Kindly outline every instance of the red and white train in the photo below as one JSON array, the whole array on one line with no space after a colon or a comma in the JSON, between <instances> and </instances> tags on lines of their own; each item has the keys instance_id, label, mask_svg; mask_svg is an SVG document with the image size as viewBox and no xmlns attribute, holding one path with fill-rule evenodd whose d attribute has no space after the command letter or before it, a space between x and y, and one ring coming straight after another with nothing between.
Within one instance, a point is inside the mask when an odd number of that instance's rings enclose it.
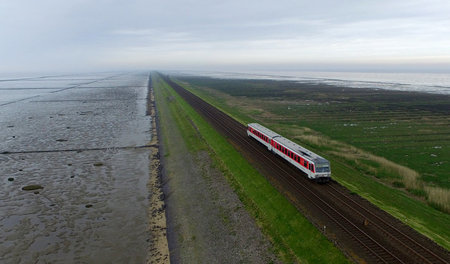
<instances>
[{"instance_id":1,"label":"red and white train","mask_svg":"<svg viewBox=\"0 0 450 264\"><path fill-rule=\"evenodd\" d=\"M269 150L285 159L290 163L302 171L307 174L308 178L312 179L319 182L329 182L331 178L331 173L329 161L318 155L285 138L265 127L256 123L249 123L247 129L247 133L249 137L252 137L267 147Z\"/></svg>"}]
</instances>

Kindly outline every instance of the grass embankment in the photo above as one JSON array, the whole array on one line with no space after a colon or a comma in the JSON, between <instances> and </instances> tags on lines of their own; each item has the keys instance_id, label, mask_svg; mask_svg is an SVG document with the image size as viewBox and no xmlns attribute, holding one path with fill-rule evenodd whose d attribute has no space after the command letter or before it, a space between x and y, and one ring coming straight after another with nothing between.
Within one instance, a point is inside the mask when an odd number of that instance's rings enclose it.
<instances>
[{"instance_id":1,"label":"grass embankment","mask_svg":"<svg viewBox=\"0 0 450 264\"><path fill-rule=\"evenodd\" d=\"M317 230L308 220L301 215L295 207L284 197L261 175L219 134L169 86L155 73L152 77L157 105L169 104L170 114L174 117L186 143L192 152L203 150L208 150L217 167L221 170L236 191L247 210L255 217L256 221L263 231L271 240L275 249L285 262L328 263L348 263L348 261L340 251ZM170 133L168 130L162 133Z\"/></svg>"},{"instance_id":2,"label":"grass embankment","mask_svg":"<svg viewBox=\"0 0 450 264\"><path fill-rule=\"evenodd\" d=\"M450 215L446 212L450 211L449 170L448 136L450 135L449 117L445 106L449 104L449 99L433 95L398 92L336 88L336 87L304 86L289 82L237 80L221 80L206 78L183 78L183 86L234 117L243 123L258 122L303 145L329 159L332 164L333 177L352 191L364 197L446 248L450 250Z\"/></svg>"}]
</instances>

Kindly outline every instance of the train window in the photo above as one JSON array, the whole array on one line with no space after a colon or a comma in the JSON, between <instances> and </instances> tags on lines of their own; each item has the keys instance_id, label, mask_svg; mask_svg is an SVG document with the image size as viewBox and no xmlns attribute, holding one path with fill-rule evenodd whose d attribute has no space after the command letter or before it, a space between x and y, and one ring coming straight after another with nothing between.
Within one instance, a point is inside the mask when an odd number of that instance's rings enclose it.
<instances>
[{"instance_id":1,"label":"train window","mask_svg":"<svg viewBox=\"0 0 450 264\"><path fill-rule=\"evenodd\" d=\"M329 164L330 163L318 163L316 167L316 169L317 167L316 172L320 172L318 173L323 172L321 173L325 172L329 172L330 171Z\"/></svg>"}]
</instances>

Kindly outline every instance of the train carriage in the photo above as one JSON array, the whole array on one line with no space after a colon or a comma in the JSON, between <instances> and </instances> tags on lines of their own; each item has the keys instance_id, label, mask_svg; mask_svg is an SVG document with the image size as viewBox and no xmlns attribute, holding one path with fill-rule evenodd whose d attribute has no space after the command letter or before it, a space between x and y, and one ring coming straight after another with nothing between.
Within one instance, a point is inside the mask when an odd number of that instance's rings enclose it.
<instances>
[{"instance_id":1,"label":"train carriage","mask_svg":"<svg viewBox=\"0 0 450 264\"><path fill-rule=\"evenodd\" d=\"M285 138L265 127L256 123L249 123L247 129L247 133L249 137L252 137L262 144L266 146L269 150L283 158L300 170L307 174L308 178L312 179L319 182L328 182L331 178L331 173L329 161L318 155Z\"/></svg>"}]
</instances>

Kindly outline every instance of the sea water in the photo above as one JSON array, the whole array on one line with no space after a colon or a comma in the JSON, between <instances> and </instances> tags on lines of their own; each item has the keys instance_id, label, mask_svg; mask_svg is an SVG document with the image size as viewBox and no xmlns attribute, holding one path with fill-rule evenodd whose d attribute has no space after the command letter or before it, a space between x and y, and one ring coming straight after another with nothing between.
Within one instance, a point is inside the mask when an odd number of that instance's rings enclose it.
<instances>
[{"instance_id":1,"label":"sea water","mask_svg":"<svg viewBox=\"0 0 450 264\"><path fill-rule=\"evenodd\" d=\"M186 75L196 75L227 79L257 79L278 80L295 81L301 83L305 83L324 84L341 87L362 88L382 89L404 91L432 93L437 94L450 94L450 74L434 73L381 73L359 72L328 72L286 71L264 71L230 72L183 71L176 73Z\"/></svg>"}]
</instances>

